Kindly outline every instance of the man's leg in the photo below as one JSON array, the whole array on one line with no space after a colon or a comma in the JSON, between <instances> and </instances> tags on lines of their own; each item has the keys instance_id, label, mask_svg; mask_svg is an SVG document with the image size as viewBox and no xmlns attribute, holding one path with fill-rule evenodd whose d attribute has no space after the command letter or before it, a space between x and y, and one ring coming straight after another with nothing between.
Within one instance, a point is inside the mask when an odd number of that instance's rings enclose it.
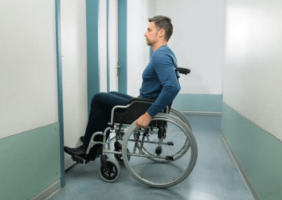
<instances>
[{"instance_id":1,"label":"man's leg","mask_svg":"<svg viewBox=\"0 0 282 200\"><path fill-rule=\"evenodd\" d=\"M107 127L107 123L110 121L110 117L111 113L113 107L117 105L128 105L128 100L133 97L129 97L131 96L120 94L122 95L117 95L118 93L114 93L110 92L112 93L101 93L94 95L94 96L91 103L91 109L88 122L85 133L84 140L84 145L87 147L91 138L92 134L98 131L103 131Z\"/></svg>"},{"instance_id":2,"label":"man's leg","mask_svg":"<svg viewBox=\"0 0 282 200\"><path fill-rule=\"evenodd\" d=\"M116 95L116 96L130 100L132 98L134 98L132 96L125 94L114 91L110 91L112 92L109 92L109 94ZM111 121L110 120L111 115L111 111L108 113L106 114L110 116L107 116L107 122ZM81 139L81 140L84 144L84 140L85 136L82 136ZM92 131L86 131L85 135L89 135L87 133ZM98 135L97 140L99 140L98 138L100 137ZM124 105L122 104L117 104L120 105ZM92 100L93 102L94 97ZM90 140L90 139L91 138L87 139ZM95 108L91 109L92 110ZM90 130L90 125L89 128ZM101 129L103 129L102 127ZM89 117L90 119L90 116Z\"/></svg>"},{"instance_id":3,"label":"man's leg","mask_svg":"<svg viewBox=\"0 0 282 200\"><path fill-rule=\"evenodd\" d=\"M102 133L107 126L108 121L110 120L110 116L112 108L117 105L127 105L130 98L133 98L130 96L115 92L110 92L112 93L99 93L95 95L94 96L91 103L91 109L88 122L85 133L84 138L84 145L81 146L77 148L73 148L65 147L65 151L69 154L74 155L81 155L85 154L92 135L93 134L98 131L102 131ZM97 137L99 138L95 138L95 140L101 140L102 138Z\"/></svg>"},{"instance_id":4,"label":"man's leg","mask_svg":"<svg viewBox=\"0 0 282 200\"><path fill-rule=\"evenodd\" d=\"M132 96L125 94L114 91L112 91L109 93L123 98L130 100L128 99L134 98Z\"/></svg>"}]
</instances>

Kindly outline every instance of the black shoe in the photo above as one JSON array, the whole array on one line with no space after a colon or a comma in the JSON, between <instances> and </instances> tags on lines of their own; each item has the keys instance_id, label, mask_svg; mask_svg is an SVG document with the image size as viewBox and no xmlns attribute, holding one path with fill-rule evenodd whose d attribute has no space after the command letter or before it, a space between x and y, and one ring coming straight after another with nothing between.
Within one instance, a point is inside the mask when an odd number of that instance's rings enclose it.
<instances>
[{"instance_id":1,"label":"black shoe","mask_svg":"<svg viewBox=\"0 0 282 200\"><path fill-rule=\"evenodd\" d=\"M96 158L97 157L101 155L102 153L102 147L104 147L100 144L97 144L91 148L89 153L90 154L86 155L85 159L88 160L94 161Z\"/></svg>"},{"instance_id":2,"label":"black shoe","mask_svg":"<svg viewBox=\"0 0 282 200\"><path fill-rule=\"evenodd\" d=\"M82 156L82 157L86 155L87 147L86 147L83 145L80 146L76 148L72 148L64 146L66 147L64 147L64 151L68 154L74 156L74 155L81 156Z\"/></svg>"}]
</instances>

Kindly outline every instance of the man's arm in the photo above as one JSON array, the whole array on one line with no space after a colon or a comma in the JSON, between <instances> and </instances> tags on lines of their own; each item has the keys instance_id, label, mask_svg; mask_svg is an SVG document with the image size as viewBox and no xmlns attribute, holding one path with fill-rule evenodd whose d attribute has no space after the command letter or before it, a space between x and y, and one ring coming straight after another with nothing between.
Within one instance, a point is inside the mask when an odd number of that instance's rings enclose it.
<instances>
[{"instance_id":1,"label":"man's arm","mask_svg":"<svg viewBox=\"0 0 282 200\"><path fill-rule=\"evenodd\" d=\"M148 127L148 126L151 121L153 116L162 110L173 101L173 100L179 91L180 89L172 62L170 57L165 57L168 59L160 59L154 60L154 68L158 77L159 80L162 86L162 89L158 97L154 103L152 104L144 115L140 116L136 122L136 126L139 128L144 127Z\"/></svg>"},{"instance_id":2,"label":"man's arm","mask_svg":"<svg viewBox=\"0 0 282 200\"><path fill-rule=\"evenodd\" d=\"M156 114L158 113L171 103L176 96L180 90L180 88L176 75L174 67L174 63L173 63L171 58L167 55L164 56L160 55L154 60L154 69L156 72L158 78L162 86L162 88L157 98L153 104L151 105L147 111L152 117Z\"/></svg>"}]
</instances>

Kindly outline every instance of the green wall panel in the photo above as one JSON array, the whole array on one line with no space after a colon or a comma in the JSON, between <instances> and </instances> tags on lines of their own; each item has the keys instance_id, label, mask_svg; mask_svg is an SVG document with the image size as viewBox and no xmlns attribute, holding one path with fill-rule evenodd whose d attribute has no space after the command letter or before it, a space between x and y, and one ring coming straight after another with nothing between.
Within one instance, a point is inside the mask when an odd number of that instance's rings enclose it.
<instances>
[{"instance_id":1,"label":"green wall panel","mask_svg":"<svg viewBox=\"0 0 282 200\"><path fill-rule=\"evenodd\" d=\"M20 200L29 199L35 196L54 183L61 178L60 161L60 145L59 124L58 123L15 135L10 137L6 138L0 140L0 194L0 199L7 200Z\"/></svg>"},{"instance_id":2,"label":"green wall panel","mask_svg":"<svg viewBox=\"0 0 282 200\"><path fill-rule=\"evenodd\" d=\"M221 112L222 110L222 95L202 94L178 94L174 101L172 106L177 109L181 111L192 111L211 112Z\"/></svg>"},{"instance_id":3,"label":"green wall panel","mask_svg":"<svg viewBox=\"0 0 282 200\"><path fill-rule=\"evenodd\" d=\"M118 62L120 67L119 70L118 87L118 91L122 93L127 93L127 0L118 0Z\"/></svg>"},{"instance_id":4,"label":"green wall panel","mask_svg":"<svg viewBox=\"0 0 282 200\"><path fill-rule=\"evenodd\" d=\"M86 0L86 18L87 40L87 75L88 107L90 112L92 98L96 93L100 92L99 62L98 41L98 30L99 4L99 0Z\"/></svg>"},{"instance_id":5,"label":"green wall panel","mask_svg":"<svg viewBox=\"0 0 282 200\"><path fill-rule=\"evenodd\" d=\"M222 124L222 130L239 160L246 172L254 188L262 200L282 200L282 143L267 132L237 112L225 103L223 103Z\"/></svg>"}]
</instances>

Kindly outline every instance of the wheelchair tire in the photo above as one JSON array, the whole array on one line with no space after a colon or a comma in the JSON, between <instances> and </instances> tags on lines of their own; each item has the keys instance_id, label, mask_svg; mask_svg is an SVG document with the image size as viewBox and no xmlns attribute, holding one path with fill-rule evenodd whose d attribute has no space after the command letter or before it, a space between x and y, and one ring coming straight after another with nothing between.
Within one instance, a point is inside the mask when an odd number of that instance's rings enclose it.
<instances>
[{"instance_id":1,"label":"wheelchair tire","mask_svg":"<svg viewBox=\"0 0 282 200\"><path fill-rule=\"evenodd\" d=\"M166 136L160 137L158 131L152 131L147 134L145 130L143 132L136 128L135 122L131 124L127 131L123 141L122 152L124 160L124 163L130 174L136 179L142 183L151 187L164 188L175 185L183 181L192 171L196 163L197 157L197 144L191 130L186 123L177 117L169 114L159 113L151 121L165 121L170 129L166 134ZM146 137L152 137L154 140L146 140ZM129 154L131 157L130 163L127 158L127 157ZM144 146L146 145L147 152L144 152ZM167 141L168 135L171 141Z\"/></svg>"},{"instance_id":2,"label":"wheelchair tire","mask_svg":"<svg viewBox=\"0 0 282 200\"><path fill-rule=\"evenodd\" d=\"M100 168L99 173L102 179L107 182L112 182L116 181L119 177L120 173L120 167L119 163L115 160L110 158L108 158L106 162L107 162L108 168L107 170L102 164L101 164Z\"/></svg>"},{"instance_id":3,"label":"wheelchair tire","mask_svg":"<svg viewBox=\"0 0 282 200\"><path fill-rule=\"evenodd\" d=\"M192 131L192 128L188 120L187 119L181 112L174 108L171 108L170 111L169 115L170 114L177 116L179 118L188 125L188 126Z\"/></svg>"}]
</instances>

